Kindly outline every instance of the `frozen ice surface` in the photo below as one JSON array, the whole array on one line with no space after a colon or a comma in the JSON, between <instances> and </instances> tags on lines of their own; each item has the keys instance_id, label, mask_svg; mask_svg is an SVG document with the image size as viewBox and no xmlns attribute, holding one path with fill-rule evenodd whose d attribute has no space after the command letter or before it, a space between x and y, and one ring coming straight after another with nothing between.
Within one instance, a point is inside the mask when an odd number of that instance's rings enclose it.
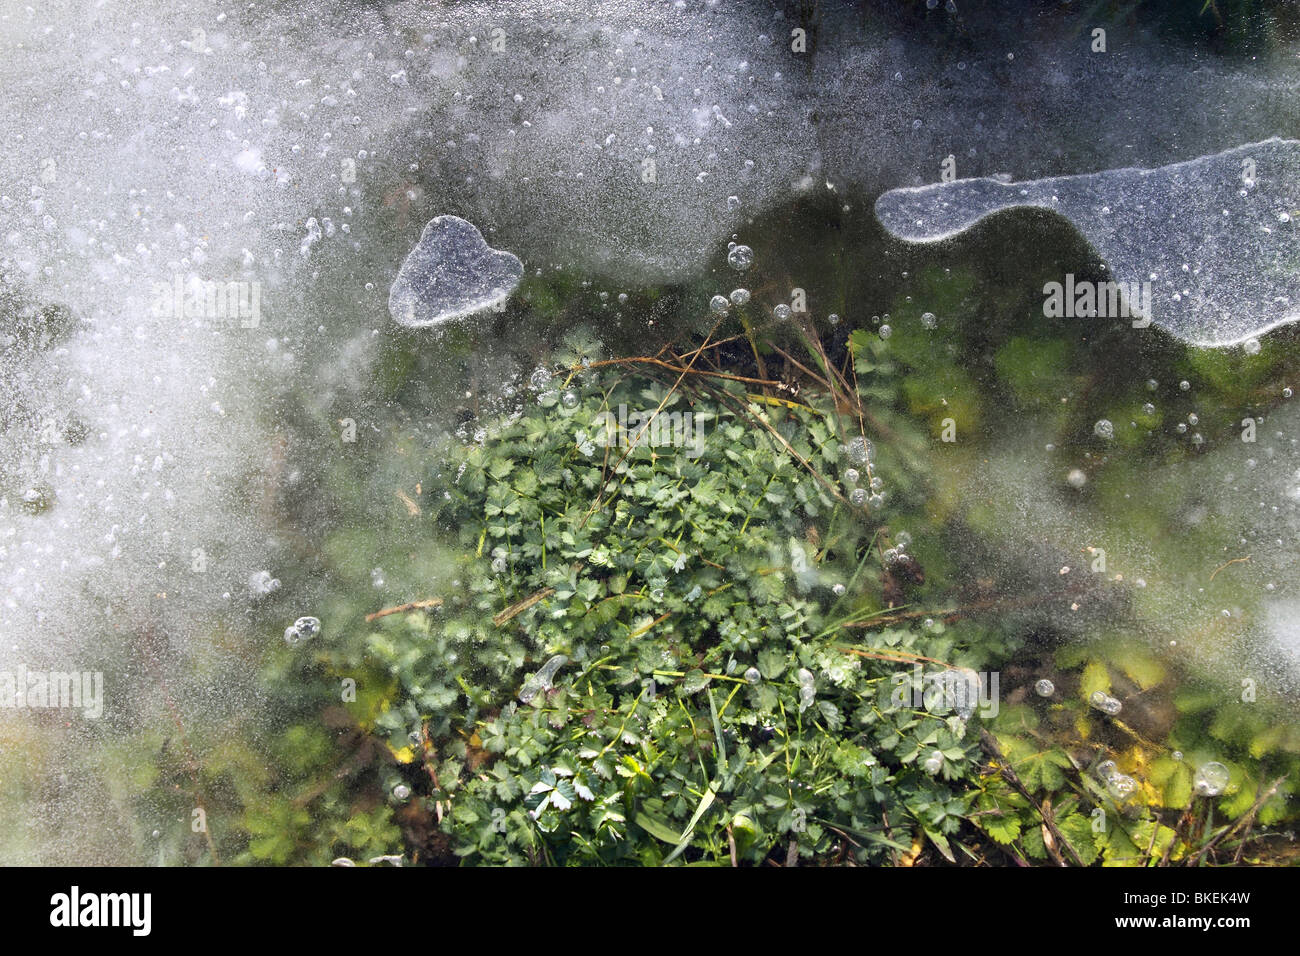
<instances>
[{"instance_id":1,"label":"frozen ice surface","mask_svg":"<svg viewBox=\"0 0 1300 956\"><path fill-rule=\"evenodd\" d=\"M477 228L460 217L446 215L436 217L425 226L418 243L405 260L390 290L389 309L395 321L410 327L426 327L470 315L503 300L516 286L523 274L523 264L512 253L491 249Z\"/></svg>"},{"instance_id":2,"label":"frozen ice surface","mask_svg":"<svg viewBox=\"0 0 1300 956\"><path fill-rule=\"evenodd\" d=\"M1293 218L1300 214L1300 141L1271 139L1185 162L1151 169L1123 168L1092 174L1007 183L986 177L889 191L876 200L876 213L889 232L911 242L934 242L953 237L998 211L1024 207L1048 209L1068 219L1095 249L1122 290L1135 290L1150 282L1151 322L1186 342L1217 346L1236 344L1300 317L1300 230ZM1140 314L1143 307L1135 299L1128 303L1131 313Z\"/></svg>"}]
</instances>

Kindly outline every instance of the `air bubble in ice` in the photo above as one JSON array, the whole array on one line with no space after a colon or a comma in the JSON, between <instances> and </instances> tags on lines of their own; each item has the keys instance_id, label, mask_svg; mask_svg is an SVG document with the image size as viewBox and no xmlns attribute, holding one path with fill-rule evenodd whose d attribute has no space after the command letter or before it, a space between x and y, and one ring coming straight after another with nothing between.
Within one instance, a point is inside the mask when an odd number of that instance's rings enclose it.
<instances>
[{"instance_id":1,"label":"air bubble in ice","mask_svg":"<svg viewBox=\"0 0 1300 956\"><path fill-rule=\"evenodd\" d=\"M541 692L551 690L554 686L553 682L556 673L568 660L567 655L559 654L548 659L542 667L526 681L518 695L520 702L529 703Z\"/></svg>"},{"instance_id":2,"label":"air bubble in ice","mask_svg":"<svg viewBox=\"0 0 1300 956\"><path fill-rule=\"evenodd\" d=\"M799 710L801 714L815 702L815 680L813 674L805 668L800 668L797 672L797 677L800 689L800 697Z\"/></svg>"},{"instance_id":3,"label":"air bubble in ice","mask_svg":"<svg viewBox=\"0 0 1300 956\"><path fill-rule=\"evenodd\" d=\"M730 294L730 300L734 305L742 306L748 303L750 299L750 291L744 288L736 288Z\"/></svg>"},{"instance_id":4,"label":"air bubble in ice","mask_svg":"<svg viewBox=\"0 0 1300 956\"><path fill-rule=\"evenodd\" d=\"M1104 440L1110 440L1114 438L1114 425L1109 419L1099 419L1094 426L1094 433L1100 438Z\"/></svg>"},{"instance_id":5,"label":"air bubble in ice","mask_svg":"<svg viewBox=\"0 0 1300 956\"><path fill-rule=\"evenodd\" d=\"M1198 768L1193 781L1193 787L1197 795L1211 797L1220 795L1228 785L1230 778L1230 772L1224 764L1216 761L1210 761Z\"/></svg>"},{"instance_id":6,"label":"air bubble in ice","mask_svg":"<svg viewBox=\"0 0 1300 956\"><path fill-rule=\"evenodd\" d=\"M1035 692L1042 697L1051 697L1055 691L1055 685L1051 680L1044 678L1037 681L1034 686Z\"/></svg>"},{"instance_id":7,"label":"air bubble in ice","mask_svg":"<svg viewBox=\"0 0 1300 956\"><path fill-rule=\"evenodd\" d=\"M1116 698L1100 690L1092 692L1088 703L1095 709L1109 716L1114 716L1120 713L1122 709L1122 703Z\"/></svg>"},{"instance_id":8,"label":"air bubble in ice","mask_svg":"<svg viewBox=\"0 0 1300 956\"><path fill-rule=\"evenodd\" d=\"M259 597L268 595L279 589L281 585L279 579L273 577L270 571L263 570L251 574L249 578L249 589L252 595Z\"/></svg>"},{"instance_id":9,"label":"air bubble in ice","mask_svg":"<svg viewBox=\"0 0 1300 956\"><path fill-rule=\"evenodd\" d=\"M1134 778L1122 773L1114 773L1106 781L1108 791L1114 800L1120 802L1125 801L1137 791L1137 784Z\"/></svg>"},{"instance_id":10,"label":"air bubble in ice","mask_svg":"<svg viewBox=\"0 0 1300 956\"><path fill-rule=\"evenodd\" d=\"M790 306L782 303L775 306L773 310L774 318L781 321L787 320L791 317L792 311Z\"/></svg>"},{"instance_id":11,"label":"air bubble in ice","mask_svg":"<svg viewBox=\"0 0 1300 956\"><path fill-rule=\"evenodd\" d=\"M730 249L727 259L729 265L734 269L742 272L748 269L752 266L754 259L754 254L752 248L746 245L737 245Z\"/></svg>"},{"instance_id":12,"label":"air bubble in ice","mask_svg":"<svg viewBox=\"0 0 1300 956\"><path fill-rule=\"evenodd\" d=\"M710 301L710 310L716 314L723 314L727 311L730 304L728 298L721 295L714 295Z\"/></svg>"}]
</instances>

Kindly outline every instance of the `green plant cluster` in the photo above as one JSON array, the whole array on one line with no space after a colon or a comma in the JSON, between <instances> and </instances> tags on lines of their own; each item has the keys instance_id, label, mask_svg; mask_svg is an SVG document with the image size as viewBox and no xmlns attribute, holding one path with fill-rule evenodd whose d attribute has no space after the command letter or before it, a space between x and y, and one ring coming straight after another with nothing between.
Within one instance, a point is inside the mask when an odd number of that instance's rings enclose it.
<instances>
[{"instance_id":1,"label":"green plant cluster","mask_svg":"<svg viewBox=\"0 0 1300 956\"><path fill-rule=\"evenodd\" d=\"M392 616L377 622L368 644L400 684L401 692L377 721L396 753L430 771L406 775L428 800L443 803L457 854L478 863L759 862L770 853L824 859L836 854L871 863L908 850L917 831L951 857L948 839L970 808L965 786L975 774L972 739L961 716L895 705L896 674L914 683L913 662L975 663L940 625L885 628L864 645L841 625L880 616L881 516L848 500L847 469L868 481L868 467L845 457L858 422L817 404L762 400L740 382L714 377L705 388L613 367L578 368L566 380L547 384L523 414L490 425L481 443L449 451L443 483L429 492L439 526L455 529L463 555L457 586L437 615ZM676 416L688 412L707 435L696 458L680 447L601 447L599 416L622 405Z\"/></svg>"}]
</instances>

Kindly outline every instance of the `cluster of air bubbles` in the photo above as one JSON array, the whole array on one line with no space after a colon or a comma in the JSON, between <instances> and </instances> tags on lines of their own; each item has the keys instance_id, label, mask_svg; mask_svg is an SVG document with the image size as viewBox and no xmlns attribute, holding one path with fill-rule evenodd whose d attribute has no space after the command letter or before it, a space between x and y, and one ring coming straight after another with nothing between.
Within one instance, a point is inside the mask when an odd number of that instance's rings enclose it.
<instances>
[{"instance_id":1,"label":"cluster of air bubbles","mask_svg":"<svg viewBox=\"0 0 1300 956\"><path fill-rule=\"evenodd\" d=\"M864 437L858 436L850 440L846 448L847 457L854 463L860 466L866 465L871 461L874 449L871 442Z\"/></svg>"},{"instance_id":2,"label":"cluster of air bubbles","mask_svg":"<svg viewBox=\"0 0 1300 956\"><path fill-rule=\"evenodd\" d=\"M758 668L751 666L744 671L744 679L750 684L757 684L762 680L761 673Z\"/></svg>"},{"instance_id":3,"label":"cluster of air bubbles","mask_svg":"<svg viewBox=\"0 0 1300 956\"><path fill-rule=\"evenodd\" d=\"M1109 441L1114 438L1114 424L1108 419L1103 418L1098 420L1094 425L1094 434L1098 437L1104 440Z\"/></svg>"},{"instance_id":4,"label":"cluster of air bubbles","mask_svg":"<svg viewBox=\"0 0 1300 956\"><path fill-rule=\"evenodd\" d=\"M742 306L748 303L750 299L750 291L742 287L734 289L730 294L729 298L732 303L738 306Z\"/></svg>"},{"instance_id":5,"label":"cluster of air bubbles","mask_svg":"<svg viewBox=\"0 0 1300 956\"><path fill-rule=\"evenodd\" d=\"M815 683L814 676L807 668L800 668L797 672L797 678L800 689L800 701L799 708L800 714L811 707L815 700Z\"/></svg>"},{"instance_id":6,"label":"cluster of air bubbles","mask_svg":"<svg viewBox=\"0 0 1300 956\"><path fill-rule=\"evenodd\" d=\"M1118 699L1103 691L1097 690L1090 695L1089 702L1091 707L1108 716L1117 716L1122 709L1122 704Z\"/></svg>"},{"instance_id":7,"label":"cluster of air bubbles","mask_svg":"<svg viewBox=\"0 0 1300 956\"><path fill-rule=\"evenodd\" d=\"M921 325L928 330L934 330L937 326L937 317L932 312L924 312L920 317Z\"/></svg>"},{"instance_id":8,"label":"cluster of air bubbles","mask_svg":"<svg viewBox=\"0 0 1300 956\"><path fill-rule=\"evenodd\" d=\"M310 639L320 633L321 624L318 618L311 616L304 616L299 618L284 631L284 639L287 645L293 646L304 640Z\"/></svg>"},{"instance_id":9,"label":"cluster of air bubbles","mask_svg":"<svg viewBox=\"0 0 1300 956\"><path fill-rule=\"evenodd\" d=\"M1197 795L1208 797L1219 796L1226 788L1230 779L1229 769L1223 764L1216 761L1210 761L1198 768L1193 780L1193 789Z\"/></svg>"},{"instance_id":10,"label":"cluster of air bubbles","mask_svg":"<svg viewBox=\"0 0 1300 956\"><path fill-rule=\"evenodd\" d=\"M906 550L912 539L910 533L901 530L895 537L893 546L883 551L883 559L886 567L893 567L907 560Z\"/></svg>"},{"instance_id":11,"label":"cluster of air bubbles","mask_svg":"<svg viewBox=\"0 0 1300 956\"><path fill-rule=\"evenodd\" d=\"M1137 783L1134 778L1119 771L1114 761L1107 760L1098 765L1097 774L1104 783L1111 797L1118 802L1123 802L1132 796L1137 790Z\"/></svg>"},{"instance_id":12,"label":"cluster of air bubbles","mask_svg":"<svg viewBox=\"0 0 1300 956\"><path fill-rule=\"evenodd\" d=\"M1054 695L1056 689L1054 684L1050 679L1042 678L1035 683L1034 689L1038 696L1046 698Z\"/></svg>"},{"instance_id":13,"label":"cluster of air bubbles","mask_svg":"<svg viewBox=\"0 0 1300 956\"><path fill-rule=\"evenodd\" d=\"M249 578L249 589L251 594L256 597L266 596L278 590L281 585L280 580L272 576L270 570L263 570L251 574Z\"/></svg>"},{"instance_id":14,"label":"cluster of air bubbles","mask_svg":"<svg viewBox=\"0 0 1300 956\"><path fill-rule=\"evenodd\" d=\"M733 269L743 272L752 266L754 259L754 254L751 247L738 243L730 248L727 258L728 263Z\"/></svg>"},{"instance_id":15,"label":"cluster of air bubbles","mask_svg":"<svg viewBox=\"0 0 1300 956\"><path fill-rule=\"evenodd\" d=\"M936 749L929 754L923 763L923 768L927 774L934 775L938 774L942 768L943 764L943 756L942 752Z\"/></svg>"},{"instance_id":16,"label":"cluster of air bubbles","mask_svg":"<svg viewBox=\"0 0 1300 956\"><path fill-rule=\"evenodd\" d=\"M726 297L721 295L715 295L711 298L709 306L712 312L719 315L727 313L731 301Z\"/></svg>"}]
</instances>

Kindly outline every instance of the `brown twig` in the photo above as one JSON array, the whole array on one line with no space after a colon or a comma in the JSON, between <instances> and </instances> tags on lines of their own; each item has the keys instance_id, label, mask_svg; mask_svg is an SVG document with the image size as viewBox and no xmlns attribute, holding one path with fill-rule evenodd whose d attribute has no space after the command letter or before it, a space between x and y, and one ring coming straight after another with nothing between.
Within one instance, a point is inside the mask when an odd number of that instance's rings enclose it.
<instances>
[{"instance_id":1,"label":"brown twig","mask_svg":"<svg viewBox=\"0 0 1300 956\"><path fill-rule=\"evenodd\" d=\"M503 610L493 617L493 624L499 627L524 611L530 608L555 592L554 587L546 587L521 601Z\"/></svg>"},{"instance_id":2,"label":"brown twig","mask_svg":"<svg viewBox=\"0 0 1300 956\"><path fill-rule=\"evenodd\" d=\"M1218 573L1231 565L1248 561L1252 558L1251 554L1240 558L1233 559L1220 566L1213 571L1209 579L1212 582Z\"/></svg>"},{"instance_id":3,"label":"brown twig","mask_svg":"<svg viewBox=\"0 0 1300 956\"><path fill-rule=\"evenodd\" d=\"M426 609L443 606L444 601L439 598L434 598L405 603L400 605L386 608L366 615L364 620L368 623L380 618L395 614L416 610Z\"/></svg>"}]
</instances>

